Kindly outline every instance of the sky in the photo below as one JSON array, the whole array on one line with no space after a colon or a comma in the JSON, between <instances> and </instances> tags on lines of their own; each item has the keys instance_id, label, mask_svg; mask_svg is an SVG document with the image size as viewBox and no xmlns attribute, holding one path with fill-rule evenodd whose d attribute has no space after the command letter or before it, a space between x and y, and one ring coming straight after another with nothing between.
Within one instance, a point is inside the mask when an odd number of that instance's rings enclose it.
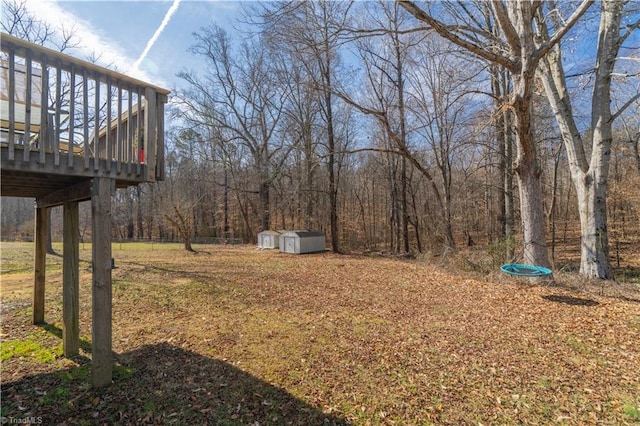
<instances>
[{"instance_id":1,"label":"sky","mask_svg":"<svg viewBox=\"0 0 640 426\"><path fill-rule=\"evenodd\" d=\"M192 33L214 22L232 32L232 20L240 14L241 5L239 1L198 0L134 1L127 0L109 1L27 0L26 5L34 15L60 32L62 28L71 29L79 42L79 47L66 53L84 59L98 54L100 64L160 87L171 89L180 83L177 73L183 70L197 69L202 63L187 51L194 41Z\"/></svg>"},{"instance_id":2,"label":"sky","mask_svg":"<svg viewBox=\"0 0 640 426\"><path fill-rule=\"evenodd\" d=\"M182 70L201 70L204 64L202 59L189 53L188 48L195 42L192 33L214 22L233 33L244 1L207 0L26 0L26 5L34 15L61 32L63 27L73 31L80 43L79 48L65 53L84 59L95 54L100 55L100 64L157 86L171 90L185 83L175 75ZM567 37L566 43L575 38L574 43L591 46L590 50L572 47L573 57L566 56L568 74L581 72L592 65L591 53L596 44L596 29L586 30L582 26L597 25L597 20L582 20L576 29L580 37ZM579 79L572 84L584 84ZM630 44L637 45L634 40L629 40ZM638 62L626 62L633 65Z\"/></svg>"}]
</instances>

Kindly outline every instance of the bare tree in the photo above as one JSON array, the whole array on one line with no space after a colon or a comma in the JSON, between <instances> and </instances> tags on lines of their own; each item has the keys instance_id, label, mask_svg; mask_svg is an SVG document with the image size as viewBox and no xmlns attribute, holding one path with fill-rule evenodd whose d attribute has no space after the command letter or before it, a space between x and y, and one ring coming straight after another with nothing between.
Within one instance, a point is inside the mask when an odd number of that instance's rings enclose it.
<instances>
[{"instance_id":1,"label":"bare tree","mask_svg":"<svg viewBox=\"0 0 640 426\"><path fill-rule=\"evenodd\" d=\"M244 146L250 153L257 179L257 193L259 197L259 214L262 229L270 229L270 190L275 171L279 168L273 164L286 156L286 151L290 149L284 142L276 137L284 110L287 88L278 79L278 75L266 49L259 43L243 43L239 50L235 52L230 37L223 29L214 24L194 34L196 41L191 50L194 54L202 56L207 62L209 70L205 76L201 78L194 73L184 72L179 74L190 86L179 98L185 118L205 126L217 127L230 134L230 141Z\"/></svg>"},{"instance_id":2,"label":"bare tree","mask_svg":"<svg viewBox=\"0 0 640 426\"><path fill-rule=\"evenodd\" d=\"M176 148L167 156L167 167L166 180L160 183L164 193L167 198L163 204L162 212L165 220L169 222L184 244L185 250L193 252L192 240L195 235L194 213L201 199L198 189L197 180L197 172L198 164L189 148L193 143L194 133L186 131L173 136Z\"/></svg>"},{"instance_id":3,"label":"bare tree","mask_svg":"<svg viewBox=\"0 0 640 426\"><path fill-rule=\"evenodd\" d=\"M2 18L1 23L2 31L19 38L26 40L35 44L44 45L51 43L52 39L56 32L50 25L39 19L29 11L26 4L26 0L19 1L15 0L2 0Z\"/></svg>"},{"instance_id":4,"label":"bare tree","mask_svg":"<svg viewBox=\"0 0 640 426\"><path fill-rule=\"evenodd\" d=\"M560 41L592 4L594 0L583 0L544 43L536 45L537 36L535 17L542 6L542 2L521 1L517 2L495 1L491 3L496 22L500 29L501 37L497 37L483 26L475 17L476 11L471 10L466 2L451 7L446 17L450 17L450 22L438 18L431 11L431 7L422 8L410 0L396 0L418 20L427 24L442 37L478 56L490 62L502 65L511 73L513 84L509 105L514 114L514 122L516 129L517 153L514 167L520 191L520 206L523 230L523 254L525 262L545 266L549 265L547 250L545 221L540 174L534 138L532 116L532 97L535 86L535 72L541 59ZM491 46L499 46L498 50Z\"/></svg>"},{"instance_id":5,"label":"bare tree","mask_svg":"<svg viewBox=\"0 0 640 426\"><path fill-rule=\"evenodd\" d=\"M0 213L0 232L5 240L14 239L18 240L32 238L33 234L34 217L33 210L33 202L22 198L6 197L2 197Z\"/></svg>"},{"instance_id":6,"label":"bare tree","mask_svg":"<svg viewBox=\"0 0 640 426\"><path fill-rule=\"evenodd\" d=\"M445 247L455 248L453 209L454 171L461 165L455 163L470 139L472 127L470 121L474 108L471 101L478 107L478 99L472 97L478 86L476 79L481 70L477 63L457 56L443 53L450 50L448 44L434 39L431 43L423 43L419 50L411 76L416 133L420 141L424 141L431 160L435 166L439 183L445 240Z\"/></svg>"},{"instance_id":7,"label":"bare tree","mask_svg":"<svg viewBox=\"0 0 640 426\"><path fill-rule=\"evenodd\" d=\"M286 136L292 140L295 147L296 162L301 170L296 174L298 202L304 204L304 216L301 221L307 229L313 229L318 227L319 223L316 212L319 202L317 193L321 190L318 183L321 162L320 143L317 130L321 106L314 85L313 67L309 64L304 64L295 52L288 52L283 57L282 68L286 73L282 81L289 86L289 96L287 101L284 131Z\"/></svg>"},{"instance_id":8,"label":"bare tree","mask_svg":"<svg viewBox=\"0 0 640 426\"><path fill-rule=\"evenodd\" d=\"M328 180L329 213L332 248L334 252L341 252L338 216L338 180L336 172L339 165L336 159L336 144L334 90L337 85L336 78L339 63L338 48L343 43L342 36L351 6L351 2L339 2L324 0L310 2L310 1L292 1L276 2L263 8L262 15L262 23L266 28L274 42L282 48L287 48L296 53L302 64L309 67L309 75L315 76L314 85L320 96L321 114L325 122L326 152Z\"/></svg>"},{"instance_id":9,"label":"bare tree","mask_svg":"<svg viewBox=\"0 0 640 426\"><path fill-rule=\"evenodd\" d=\"M567 87L560 46L556 43L542 60L539 74L543 82L546 93L556 117L569 159L569 166L578 198L582 240L580 274L590 278L612 279L613 273L609 259L609 241L607 223L607 184L611 152L613 122L627 108L640 98L640 92L629 94L621 107L614 113L611 108L612 98L612 79L618 54L624 43L640 26L640 21L637 17L622 26L625 4L633 4L614 0L604 0L599 3L600 9L600 19L591 109L590 141L581 135L573 113L574 108ZM541 37L537 46L547 46L554 37L551 33L564 24L558 18L558 10L554 8L547 19L541 8L535 13Z\"/></svg>"},{"instance_id":10,"label":"bare tree","mask_svg":"<svg viewBox=\"0 0 640 426\"><path fill-rule=\"evenodd\" d=\"M341 92L340 97L364 113L374 117L391 144L385 148L402 157L399 167L400 186L392 185L392 223L402 228L402 239L408 252L408 194L406 160L425 177L433 193L444 228L442 239L446 250L455 248L452 211L453 159L466 131L462 121L469 110L463 101L474 75L463 70L476 68L445 54L450 52L450 44L438 43L423 32L411 31L406 22L409 15L396 3L381 3L366 19L366 25L354 32L365 73L366 95L357 100ZM435 172L430 165L435 162Z\"/></svg>"},{"instance_id":11,"label":"bare tree","mask_svg":"<svg viewBox=\"0 0 640 426\"><path fill-rule=\"evenodd\" d=\"M356 35L356 44L365 72L364 78L368 96L364 99L356 101L344 93L338 93L341 98L362 112L374 116L380 128L382 147L385 151L386 167L390 184L391 209L390 222L391 228L391 248L393 252L403 251L409 253L407 166L407 158L401 155L395 158L394 154L407 147L408 132L407 128L406 79L405 65L411 48L418 42L415 36L403 36L401 32L406 16L402 16L401 9L396 4L379 2L369 10L364 20L373 28L368 32L364 27L352 33Z\"/></svg>"}]
</instances>

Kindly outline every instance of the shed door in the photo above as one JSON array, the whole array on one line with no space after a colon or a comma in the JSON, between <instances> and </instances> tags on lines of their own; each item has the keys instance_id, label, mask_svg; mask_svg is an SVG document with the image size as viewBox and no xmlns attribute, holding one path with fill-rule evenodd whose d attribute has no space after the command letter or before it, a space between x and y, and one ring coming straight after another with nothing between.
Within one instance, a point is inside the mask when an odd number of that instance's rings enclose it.
<instances>
[{"instance_id":1,"label":"shed door","mask_svg":"<svg viewBox=\"0 0 640 426\"><path fill-rule=\"evenodd\" d=\"M285 237L285 252L292 253L296 253L295 246L295 238L293 237Z\"/></svg>"}]
</instances>

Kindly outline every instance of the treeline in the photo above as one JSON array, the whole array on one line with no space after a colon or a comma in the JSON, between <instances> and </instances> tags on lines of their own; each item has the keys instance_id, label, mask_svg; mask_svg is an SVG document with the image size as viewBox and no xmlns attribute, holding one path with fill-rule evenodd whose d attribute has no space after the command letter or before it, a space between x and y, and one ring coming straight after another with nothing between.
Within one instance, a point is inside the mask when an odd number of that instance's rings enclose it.
<instances>
[{"instance_id":1,"label":"treeline","mask_svg":"<svg viewBox=\"0 0 640 426\"><path fill-rule=\"evenodd\" d=\"M224 185L224 168L210 164L201 168L191 182L178 180L117 191L113 216L113 238L117 240L147 240L184 241L178 230L164 215L175 214L173 207L166 204L170 185L184 185L201 195L189 212L189 224L192 237L237 238L252 244L261 228L259 212L256 207L257 194L234 186L230 177ZM343 169L338 190L340 240L345 251L376 251L401 253L404 249L403 231L398 221L400 200L397 193L401 185L401 157L391 154L364 152L349 155ZM455 173L454 180L452 219L455 243L459 246L494 244L494 248L507 250L502 232L501 177L495 152L493 157L482 158L474 172L460 170ZM624 258L637 253L638 229L640 222L640 175L632 145L621 133L614 144L609 201L613 255ZM322 190L323 182L327 181L326 171L319 167L318 177L314 182L318 189L311 193L300 188L300 168L294 160L292 167L284 167L276 185L271 206L273 229L317 229L329 232L328 197ZM550 246L576 248L580 230L574 192L567 168L566 156L556 155L550 150L545 157L543 173ZM407 178L408 228L409 251L439 254L445 250L445 231L436 209L437 203L427 181L409 168ZM4 241L32 241L34 200L3 197L0 232ZM88 203L80 203L81 241L90 242L90 207ZM54 242L62 239L62 208L53 208L52 213L52 235ZM310 215L307 209L311 196L313 201ZM515 224L521 223L516 211ZM248 177L252 171L248 169L244 171Z\"/></svg>"}]
</instances>

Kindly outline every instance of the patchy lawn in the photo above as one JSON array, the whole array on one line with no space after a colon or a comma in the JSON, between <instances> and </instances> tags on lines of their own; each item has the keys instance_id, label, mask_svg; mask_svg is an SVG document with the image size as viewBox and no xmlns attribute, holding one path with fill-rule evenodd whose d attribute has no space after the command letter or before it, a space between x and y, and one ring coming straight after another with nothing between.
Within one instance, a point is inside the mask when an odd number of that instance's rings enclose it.
<instances>
[{"instance_id":1,"label":"patchy lawn","mask_svg":"<svg viewBox=\"0 0 640 426\"><path fill-rule=\"evenodd\" d=\"M412 424L630 424L640 421L640 296L614 297L581 293L558 286L536 285L498 275L487 281L446 273L433 266L415 261L325 253L299 256L257 250L249 246L196 246L197 254L186 253L178 245L114 244L113 326L114 382L108 389L94 390L87 386L90 373L91 309L90 245L81 248L81 355L70 360L61 356L61 258L48 257L46 326L31 326L31 273L31 244L2 243L2 416L17 418L40 417L45 424Z\"/></svg>"}]
</instances>

